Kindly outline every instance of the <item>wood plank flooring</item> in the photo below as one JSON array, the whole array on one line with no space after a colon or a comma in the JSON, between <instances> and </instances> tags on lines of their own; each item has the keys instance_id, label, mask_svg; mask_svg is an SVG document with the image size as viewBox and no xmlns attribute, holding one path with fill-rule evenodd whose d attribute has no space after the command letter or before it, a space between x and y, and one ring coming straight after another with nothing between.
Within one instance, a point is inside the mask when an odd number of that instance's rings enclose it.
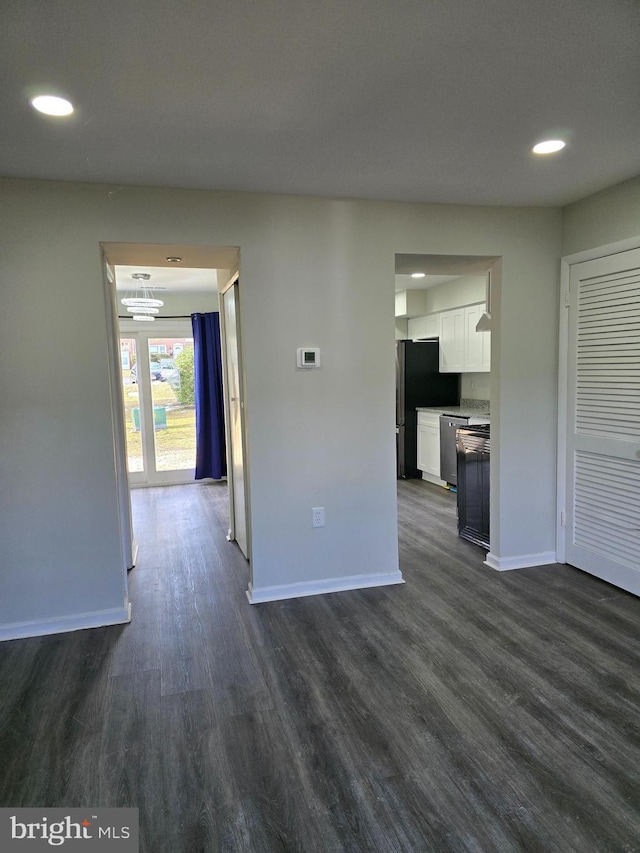
<instances>
[{"instance_id":1,"label":"wood plank flooring","mask_svg":"<svg viewBox=\"0 0 640 853\"><path fill-rule=\"evenodd\" d=\"M454 496L423 481L399 482L400 557L406 585L249 606L246 600L247 566L236 546L226 541L227 495L223 484L134 490L135 529L141 545L138 565L131 573L132 624L0 644L0 806L139 806L142 850L149 853L399 852L411 851L573 851L597 853L640 851L640 600L565 565L498 574L483 565L484 551L456 537Z\"/></svg>"}]
</instances>

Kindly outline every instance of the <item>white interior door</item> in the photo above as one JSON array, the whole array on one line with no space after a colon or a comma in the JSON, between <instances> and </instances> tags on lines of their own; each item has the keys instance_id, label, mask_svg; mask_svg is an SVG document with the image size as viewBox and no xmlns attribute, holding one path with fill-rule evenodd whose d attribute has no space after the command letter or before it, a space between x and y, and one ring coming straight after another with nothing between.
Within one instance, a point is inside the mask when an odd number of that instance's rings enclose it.
<instances>
[{"instance_id":1,"label":"white interior door","mask_svg":"<svg viewBox=\"0 0 640 853\"><path fill-rule=\"evenodd\" d=\"M567 515L566 558L567 562L640 596L640 250L633 250L571 266L568 349L567 472Z\"/></svg>"},{"instance_id":2,"label":"white interior door","mask_svg":"<svg viewBox=\"0 0 640 853\"><path fill-rule=\"evenodd\" d=\"M247 527L245 475L244 426L244 404L242 382L239 322L238 282L236 282L223 293L227 389L229 414L228 438L230 447L230 466L229 477L231 481L231 496L230 507L232 514L232 534L245 556L249 557Z\"/></svg>"}]
</instances>

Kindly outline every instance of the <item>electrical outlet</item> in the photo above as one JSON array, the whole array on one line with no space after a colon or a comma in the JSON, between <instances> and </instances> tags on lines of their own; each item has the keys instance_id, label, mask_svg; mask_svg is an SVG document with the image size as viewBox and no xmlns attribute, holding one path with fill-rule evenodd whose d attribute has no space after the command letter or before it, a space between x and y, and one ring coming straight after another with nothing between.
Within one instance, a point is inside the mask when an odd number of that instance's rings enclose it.
<instances>
[{"instance_id":1,"label":"electrical outlet","mask_svg":"<svg viewBox=\"0 0 640 853\"><path fill-rule=\"evenodd\" d=\"M312 526L316 528L325 527L325 512L324 507L313 507L312 510Z\"/></svg>"}]
</instances>

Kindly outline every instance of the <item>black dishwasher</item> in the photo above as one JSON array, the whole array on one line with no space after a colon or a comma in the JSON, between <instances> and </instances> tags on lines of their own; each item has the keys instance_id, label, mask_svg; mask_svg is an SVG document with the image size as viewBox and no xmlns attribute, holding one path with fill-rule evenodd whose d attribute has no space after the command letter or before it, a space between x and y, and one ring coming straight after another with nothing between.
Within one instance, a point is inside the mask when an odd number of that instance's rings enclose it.
<instances>
[{"instance_id":1,"label":"black dishwasher","mask_svg":"<svg viewBox=\"0 0 640 853\"><path fill-rule=\"evenodd\" d=\"M457 453L457 480L458 530L459 536L488 549L490 545L490 424L458 428L456 441Z\"/></svg>"},{"instance_id":2,"label":"black dishwasher","mask_svg":"<svg viewBox=\"0 0 640 853\"><path fill-rule=\"evenodd\" d=\"M444 414L440 416L440 478L447 483L457 486L457 462L456 431L459 429L468 425L468 417L457 417L452 415Z\"/></svg>"}]
</instances>

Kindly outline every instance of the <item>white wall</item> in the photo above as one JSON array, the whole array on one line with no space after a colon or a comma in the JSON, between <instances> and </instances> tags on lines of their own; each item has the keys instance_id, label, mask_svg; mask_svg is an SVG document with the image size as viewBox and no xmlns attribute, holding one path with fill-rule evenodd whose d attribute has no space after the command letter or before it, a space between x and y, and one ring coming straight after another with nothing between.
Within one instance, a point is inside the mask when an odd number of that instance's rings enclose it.
<instances>
[{"instance_id":1,"label":"white wall","mask_svg":"<svg viewBox=\"0 0 640 853\"><path fill-rule=\"evenodd\" d=\"M562 252L564 256L613 243L640 235L640 176L602 191L566 207L563 212L563 233Z\"/></svg>"},{"instance_id":2,"label":"white wall","mask_svg":"<svg viewBox=\"0 0 640 853\"><path fill-rule=\"evenodd\" d=\"M426 290L427 302L427 312L430 313L449 310L449 309L486 301L486 276L464 276Z\"/></svg>"},{"instance_id":3,"label":"white wall","mask_svg":"<svg viewBox=\"0 0 640 853\"><path fill-rule=\"evenodd\" d=\"M461 397L466 399L485 400L491 400L491 375L488 371L483 373L465 373L461 374Z\"/></svg>"},{"instance_id":4,"label":"white wall","mask_svg":"<svg viewBox=\"0 0 640 853\"><path fill-rule=\"evenodd\" d=\"M113 194L106 186L5 180L0 186L0 280L4 281L0 325L4 367L0 377L1 584L0 625L114 606L123 601L124 586L119 567L117 515L107 367L107 349L99 249L99 241L240 246L251 500L254 588L397 570L394 406L394 253L491 255L503 257L492 380L501 383L500 394L492 388L492 428L497 480L492 491L501 515L492 551L504 557L545 552L554 547L554 520L558 262L560 246L560 211L424 205L126 187ZM295 348L304 344L322 347L323 367L315 371L295 370ZM311 506L326 506L326 528L311 528Z\"/></svg>"}]
</instances>

